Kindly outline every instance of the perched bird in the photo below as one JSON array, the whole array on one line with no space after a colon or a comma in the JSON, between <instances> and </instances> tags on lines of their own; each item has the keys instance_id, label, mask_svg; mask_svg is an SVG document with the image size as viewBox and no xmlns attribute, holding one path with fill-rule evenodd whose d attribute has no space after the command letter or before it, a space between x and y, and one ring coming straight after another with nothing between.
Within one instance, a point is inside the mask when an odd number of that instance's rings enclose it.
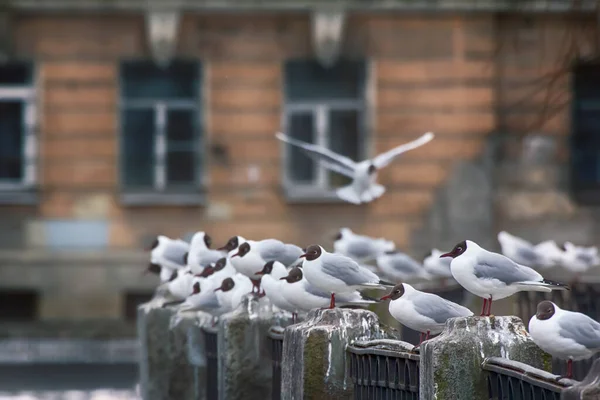
<instances>
[{"instance_id":1,"label":"perched bird","mask_svg":"<svg viewBox=\"0 0 600 400\"><path fill-rule=\"evenodd\" d=\"M311 284L304 276L302 268L294 267L289 271L287 276L280 278L282 284L281 289L281 293L288 303L292 305L296 310L292 314L296 316L301 312L307 312L316 308L331 308L330 299L330 292L322 290ZM347 305L364 305L377 303L377 300L364 295L358 291L354 291L337 295L337 300L338 304Z\"/></svg>"},{"instance_id":2,"label":"perched bird","mask_svg":"<svg viewBox=\"0 0 600 400\"><path fill-rule=\"evenodd\" d=\"M342 227L335 238L334 245L334 252L344 255L351 258L360 263L370 261L375 259L379 256L387 251L392 251L396 248L394 242L381 238L373 238L368 236L356 234L347 227Z\"/></svg>"},{"instance_id":3,"label":"perched bird","mask_svg":"<svg viewBox=\"0 0 600 400\"><path fill-rule=\"evenodd\" d=\"M551 301L545 300L538 304L536 314L529 320L529 333L533 340L540 348L554 357L567 361L567 377L572 379L572 362L588 358L600 351L600 323L581 313L563 310Z\"/></svg>"},{"instance_id":4,"label":"perched bird","mask_svg":"<svg viewBox=\"0 0 600 400\"><path fill-rule=\"evenodd\" d=\"M184 257L184 261L194 274L201 273L203 268L207 265L212 264L227 254L223 251L211 249L212 239L206 232L201 231L195 233L191 238L189 250Z\"/></svg>"},{"instance_id":5,"label":"perched bird","mask_svg":"<svg viewBox=\"0 0 600 400\"><path fill-rule=\"evenodd\" d=\"M243 243L246 242L246 239L240 236L234 236L229 239L225 245L217 249L218 250L227 252L230 257L236 249Z\"/></svg>"},{"instance_id":6,"label":"perched bird","mask_svg":"<svg viewBox=\"0 0 600 400\"><path fill-rule=\"evenodd\" d=\"M223 257L216 261L213 266L211 266L212 270L210 274L211 279L222 280L228 277L234 276L237 272L231 263L229 258Z\"/></svg>"},{"instance_id":7,"label":"perched bird","mask_svg":"<svg viewBox=\"0 0 600 400\"><path fill-rule=\"evenodd\" d=\"M189 244L179 239L174 240L160 234L146 250L151 251L151 262L158 264L162 267L174 270L185 267L184 256L189 249Z\"/></svg>"},{"instance_id":8,"label":"perched bird","mask_svg":"<svg viewBox=\"0 0 600 400\"><path fill-rule=\"evenodd\" d=\"M360 266L352 259L343 255L328 252L318 245L312 245L307 248L306 253L300 256L306 259L303 263L303 273L311 284L323 291L330 293L331 297L330 302L330 308L335 308L335 296L338 294L353 292L358 289L394 287L393 284L383 281L376 274L365 268Z\"/></svg>"},{"instance_id":9,"label":"perched bird","mask_svg":"<svg viewBox=\"0 0 600 400\"><path fill-rule=\"evenodd\" d=\"M323 147L293 139L278 131L275 138L299 148L308 156L319 162L322 166L353 179L351 184L336 190L337 196L343 200L354 204L358 204L370 202L384 194L386 190L384 186L377 183L377 175L378 171L390 164L396 157L405 152L419 147L434 139L434 133L428 132L417 139L396 147L369 160L357 162Z\"/></svg>"},{"instance_id":10,"label":"perched bird","mask_svg":"<svg viewBox=\"0 0 600 400\"><path fill-rule=\"evenodd\" d=\"M399 251L388 251L377 257L377 265L382 273L387 277L395 281L412 282L422 280L427 280L431 279L430 274L424 269L422 265L411 257Z\"/></svg>"},{"instance_id":11,"label":"perched bird","mask_svg":"<svg viewBox=\"0 0 600 400\"><path fill-rule=\"evenodd\" d=\"M600 259L598 256L598 249L595 247L587 247L577 246L570 242L564 242L564 251L562 254L562 264L564 268L574 273L574 277L573 281L576 282L583 273L592 268L600 264Z\"/></svg>"},{"instance_id":12,"label":"perched bird","mask_svg":"<svg viewBox=\"0 0 600 400\"><path fill-rule=\"evenodd\" d=\"M253 241L249 240L239 245L238 251L230 256L231 262L237 271L249 277L253 283L258 292L260 292L260 280L261 276L258 274L263 268L266 262L271 261L279 261L285 266L291 265L297 261L303 253L302 249L296 245L287 244L275 239L266 239L259 241Z\"/></svg>"},{"instance_id":13,"label":"perched bird","mask_svg":"<svg viewBox=\"0 0 600 400\"><path fill-rule=\"evenodd\" d=\"M534 250L538 255L542 255L544 260L539 267L544 268L548 268L558 266L562 266L563 264L564 250L560 248L554 240L548 240L541 242L534 246Z\"/></svg>"},{"instance_id":14,"label":"perched bird","mask_svg":"<svg viewBox=\"0 0 600 400\"><path fill-rule=\"evenodd\" d=\"M555 266L559 264L561 260L554 251L548 251L551 244L547 243L539 247L534 245L528 241L519 237L512 235L505 231L498 232L497 238L501 247L502 254L517 263L523 265L531 266L533 268L547 268Z\"/></svg>"},{"instance_id":15,"label":"perched bird","mask_svg":"<svg viewBox=\"0 0 600 400\"><path fill-rule=\"evenodd\" d=\"M423 264L424 269L432 276L440 277L445 280L452 277L450 266L452 259L450 258L439 258L444 253L437 249L432 249L430 253L429 253L424 257Z\"/></svg>"},{"instance_id":16,"label":"perched bird","mask_svg":"<svg viewBox=\"0 0 600 400\"><path fill-rule=\"evenodd\" d=\"M261 285L267 297L271 302L275 306L282 310L287 311L293 314L293 318L295 323L295 307L288 302L283 295L282 288L284 282L280 279L288 275L288 272L283 264L277 261L270 261L266 263L261 271L256 274L262 276L261 281Z\"/></svg>"},{"instance_id":17,"label":"perched bird","mask_svg":"<svg viewBox=\"0 0 600 400\"><path fill-rule=\"evenodd\" d=\"M452 257L451 266L451 271L455 280L468 291L484 299L481 316L490 316L492 301L502 299L521 291L532 291L549 292L553 290L569 290L568 285L544 279L541 274L529 267L518 264L507 257L484 249L472 241L466 240L457 244L451 252L443 254L439 257Z\"/></svg>"},{"instance_id":18,"label":"perched bird","mask_svg":"<svg viewBox=\"0 0 600 400\"><path fill-rule=\"evenodd\" d=\"M430 334L439 334L443 329L447 320L451 318L472 316L474 314L467 308L431 293L427 293L414 289L411 285L404 283L399 283L390 292L379 300L385 300L390 299L388 308L391 315L402 324L413 330L420 332L420 345L424 339L428 341Z\"/></svg>"},{"instance_id":19,"label":"perched bird","mask_svg":"<svg viewBox=\"0 0 600 400\"><path fill-rule=\"evenodd\" d=\"M191 271L189 267L185 267L174 271L170 279L167 284L170 294L175 298L183 300L193 293L193 286L194 276Z\"/></svg>"}]
</instances>

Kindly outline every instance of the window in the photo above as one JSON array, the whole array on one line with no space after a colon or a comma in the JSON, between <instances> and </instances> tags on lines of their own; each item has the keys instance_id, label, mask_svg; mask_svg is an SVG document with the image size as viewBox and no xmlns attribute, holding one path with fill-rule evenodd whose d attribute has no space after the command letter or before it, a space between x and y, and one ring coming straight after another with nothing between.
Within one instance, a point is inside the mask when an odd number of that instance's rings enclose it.
<instances>
[{"instance_id":1,"label":"window","mask_svg":"<svg viewBox=\"0 0 600 400\"><path fill-rule=\"evenodd\" d=\"M577 64L573 72L573 87L574 93L573 97L572 118L573 130L571 138L571 188L574 199L581 203L594 204L600 203L600 137L598 133L600 129L600 65L596 63Z\"/></svg>"},{"instance_id":2,"label":"window","mask_svg":"<svg viewBox=\"0 0 600 400\"><path fill-rule=\"evenodd\" d=\"M21 289L4 289L0 291L0 320L7 321L33 321L38 318L39 296L38 292L33 290Z\"/></svg>"},{"instance_id":3,"label":"window","mask_svg":"<svg viewBox=\"0 0 600 400\"><path fill-rule=\"evenodd\" d=\"M200 204L202 200L202 150L201 78L201 67L198 62L184 61L175 61L168 67L163 69L150 62L128 62L121 65L121 173L122 199L125 203L134 204L164 203L169 204Z\"/></svg>"},{"instance_id":4,"label":"window","mask_svg":"<svg viewBox=\"0 0 600 400\"><path fill-rule=\"evenodd\" d=\"M320 145L358 161L365 157L364 150L366 109L365 105L366 63L362 61L341 61L331 68L325 68L315 61L293 60L285 63L285 94L284 131L288 136L303 141ZM325 200L337 200L333 189L350 183L349 178L328 170L293 146L285 145L284 168L284 187L288 199L304 201Z\"/></svg>"},{"instance_id":5,"label":"window","mask_svg":"<svg viewBox=\"0 0 600 400\"><path fill-rule=\"evenodd\" d=\"M36 181L36 157L37 139L35 133L35 91L32 81L32 69L30 65L25 63L0 64L0 204L14 203L25 204L35 202L35 195L33 191Z\"/></svg>"}]
</instances>

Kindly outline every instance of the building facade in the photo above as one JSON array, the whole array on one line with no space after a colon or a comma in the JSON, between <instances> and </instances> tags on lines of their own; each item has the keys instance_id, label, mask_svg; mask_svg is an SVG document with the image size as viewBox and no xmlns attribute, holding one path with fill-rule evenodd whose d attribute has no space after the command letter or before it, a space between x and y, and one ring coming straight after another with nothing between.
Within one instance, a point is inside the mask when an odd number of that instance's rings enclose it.
<instances>
[{"instance_id":1,"label":"building facade","mask_svg":"<svg viewBox=\"0 0 600 400\"><path fill-rule=\"evenodd\" d=\"M597 18L592 11L515 10L423 9L411 12L402 1L385 9L369 6L322 10L293 2L238 2L228 8L217 3L187 1L172 9L151 8L141 1L47 1L17 1L1 10L3 31L0 77L0 284L4 318L55 319L126 318L140 294L150 293L157 279L141 275L149 257L141 249L158 232L174 237L202 229L210 233L217 245L236 233L251 238L275 237L304 246L316 242L331 246L335 230L344 225L361 233L393 239L400 248L419 257L432 247L448 247L468 237L493 247L497 230L506 228L533 240L556 237L592 244L597 237L593 203L599 180L597 142L592 133L598 125L598 74L589 60L598 54ZM437 137L429 144L410 152L379 174L388 192L374 203L358 207L336 201L331 190L345 182L274 139L279 129L298 139L322 144L356 159L376 154L433 130ZM531 150L545 155L538 160L526 155ZM579 82L580 91L572 91L572 82Z\"/></svg>"}]
</instances>

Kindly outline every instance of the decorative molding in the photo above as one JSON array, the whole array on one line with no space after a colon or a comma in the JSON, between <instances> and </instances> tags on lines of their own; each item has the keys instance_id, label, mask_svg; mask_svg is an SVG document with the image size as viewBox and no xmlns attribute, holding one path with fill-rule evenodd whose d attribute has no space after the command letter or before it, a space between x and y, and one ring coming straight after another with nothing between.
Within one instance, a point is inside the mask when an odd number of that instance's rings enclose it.
<instances>
[{"instance_id":1,"label":"decorative molding","mask_svg":"<svg viewBox=\"0 0 600 400\"><path fill-rule=\"evenodd\" d=\"M324 67L331 67L338 60L344 37L346 17L346 12L339 10L316 10L311 13L311 31L313 50L316 58Z\"/></svg>"},{"instance_id":2,"label":"decorative molding","mask_svg":"<svg viewBox=\"0 0 600 400\"><path fill-rule=\"evenodd\" d=\"M168 66L175 55L179 33L181 15L179 10L148 9L145 16L146 22L146 35L149 47L152 57L158 66L164 67Z\"/></svg>"}]
</instances>

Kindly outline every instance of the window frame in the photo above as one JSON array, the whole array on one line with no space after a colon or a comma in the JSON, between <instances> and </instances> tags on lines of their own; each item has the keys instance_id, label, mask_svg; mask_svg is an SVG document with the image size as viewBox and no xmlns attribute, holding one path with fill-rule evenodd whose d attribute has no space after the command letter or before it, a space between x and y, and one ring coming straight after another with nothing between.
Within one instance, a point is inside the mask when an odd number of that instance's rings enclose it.
<instances>
[{"instance_id":1,"label":"window frame","mask_svg":"<svg viewBox=\"0 0 600 400\"><path fill-rule=\"evenodd\" d=\"M25 68L29 69L30 78L29 82L14 84L0 84L0 102L20 102L23 106L23 129L21 133L22 139L22 176L20 182L10 182L0 179L0 205L10 205L14 204L25 205L35 205L38 201L37 193L39 156L38 113L37 66L31 60L14 60L14 62L23 64Z\"/></svg>"},{"instance_id":2,"label":"window frame","mask_svg":"<svg viewBox=\"0 0 600 400\"><path fill-rule=\"evenodd\" d=\"M206 160L205 141L206 141L204 96L205 66L200 59L176 58L172 63L183 62L194 63L197 73L197 79L194 97L186 99L182 98L149 97L128 99L124 92L124 80L123 67L131 63L154 63L150 60L142 59L127 59L119 62L118 79L119 90L117 128L119 135L118 143L119 147L118 168L120 200L123 205L130 206L161 205L174 206L200 206L205 204L206 168ZM150 110L154 113L154 128L155 152L153 156L153 186L145 188L133 188L125 183L126 170L123 160L125 147L124 115L126 111L135 109ZM194 169L194 184L169 188L167 180L167 158L168 154L167 123L168 119L167 115L170 110L189 110L193 116L193 121L196 127L192 141L197 150L193 153L195 158Z\"/></svg>"},{"instance_id":3,"label":"window frame","mask_svg":"<svg viewBox=\"0 0 600 400\"><path fill-rule=\"evenodd\" d=\"M363 80L362 97L344 99L340 98L322 98L311 100L293 100L288 97L289 90L285 78L282 83L284 104L282 108L281 125L284 133L288 132L290 119L293 114L302 114L311 113L313 117L313 124L318 145L328 144L330 121L330 111L334 110L341 111L356 111L358 119L358 135L361 145L358 146L359 160L353 160L359 162L367 158L368 152L367 148L369 136L369 122L370 112L368 98L371 68L366 58L364 60L365 75ZM336 194L336 188L330 187L330 174L327 169L315 162L316 176L314 183L295 183L291 177L290 158L290 144L280 143L282 150L281 166L282 186L287 201L291 203L335 203L342 202ZM284 77L285 75L286 62L282 65Z\"/></svg>"}]
</instances>

